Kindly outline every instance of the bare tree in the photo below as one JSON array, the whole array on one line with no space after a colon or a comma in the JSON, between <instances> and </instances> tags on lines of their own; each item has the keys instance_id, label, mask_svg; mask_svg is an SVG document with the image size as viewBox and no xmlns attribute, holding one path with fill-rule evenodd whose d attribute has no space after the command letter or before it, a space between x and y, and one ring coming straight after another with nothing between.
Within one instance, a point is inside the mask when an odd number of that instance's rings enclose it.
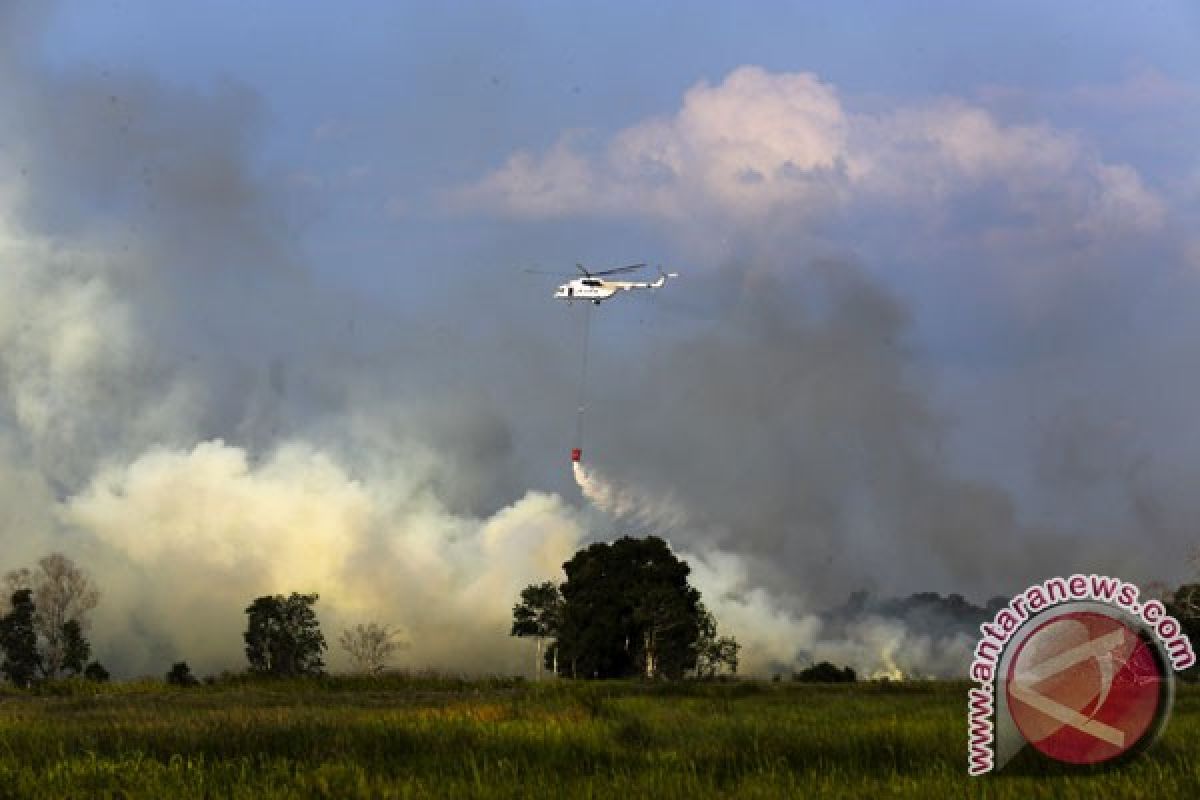
<instances>
[{"instance_id":1,"label":"bare tree","mask_svg":"<svg viewBox=\"0 0 1200 800\"><path fill-rule=\"evenodd\" d=\"M69 558L60 553L52 553L39 560L37 568L29 577L36 609L35 624L41 643L42 668L45 676L54 677L62 671L70 642L67 627L70 622L77 622L79 631L86 630L89 624L88 614L97 606L100 595L88 575Z\"/></svg>"},{"instance_id":2,"label":"bare tree","mask_svg":"<svg viewBox=\"0 0 1200 800\"><path fill-rule=\"evenodd\" d=\"M396 652L409 646L408 642L402 639L400 632L373 622L367 625L359 624L352 629L345 629L339 638L339 644L350 656L356 671L368 674L377 674L383 670L390 656Z\"/></svg>"}]
</instances>

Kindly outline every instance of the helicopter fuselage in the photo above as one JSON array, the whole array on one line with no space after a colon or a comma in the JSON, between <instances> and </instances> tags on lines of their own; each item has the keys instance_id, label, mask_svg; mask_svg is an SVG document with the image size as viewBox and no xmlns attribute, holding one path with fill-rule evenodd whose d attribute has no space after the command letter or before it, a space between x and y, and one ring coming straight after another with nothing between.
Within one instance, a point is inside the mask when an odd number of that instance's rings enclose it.
<instances>
[{"instance_id":1,"label":"helicopter fuselage","mask_svg":"<svg viewBox=\"0 0 1200 800\"><path fill-rule=\"evenodd\" d=\"M578 278L561 285L556 290L554 295L555 299L565 299L569 303L577 299L590 301L596 304L612 297L618 292L639 289L657 289L664 285L668 276L673 276L673 274L662 274L655 282L615 281L604 280L597 278Z\"/></svg>"}]
</instances>

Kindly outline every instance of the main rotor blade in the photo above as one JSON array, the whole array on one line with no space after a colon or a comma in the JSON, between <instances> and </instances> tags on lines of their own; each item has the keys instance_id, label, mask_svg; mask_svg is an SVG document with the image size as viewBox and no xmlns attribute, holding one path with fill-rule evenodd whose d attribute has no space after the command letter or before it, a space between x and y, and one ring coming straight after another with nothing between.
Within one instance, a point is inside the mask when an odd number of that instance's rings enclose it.
<instances>
[{"instance_id":1,"label":"main rotor blade","mask_svg":"<svg viewBox=\"0 0 1200 800\"><path fill-rule=\"evenodd\" d=\"M531 274L546 275L561 277L574 277L574 273L556 272L532 269L527 268L522 270L523 272Z\"/></svg>"},{"instance_id":2,"label":"main rotor blade","mask_svg":"<svg viewBox=\"0 0 1200 800\"><path fill-rule=\"evenodd\" d=\"M628 272L644 268L646 266L644 263L640 263L599 271L594 271L590 273L593 276L608 275Z\"/></svg>"}]
</instances>

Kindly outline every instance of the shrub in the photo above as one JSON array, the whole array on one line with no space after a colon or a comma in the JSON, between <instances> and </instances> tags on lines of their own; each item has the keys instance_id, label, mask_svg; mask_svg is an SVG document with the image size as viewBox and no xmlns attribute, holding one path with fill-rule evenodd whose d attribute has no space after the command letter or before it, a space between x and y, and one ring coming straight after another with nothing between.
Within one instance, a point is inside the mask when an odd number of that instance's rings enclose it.
<instances>
[{"instance_id":1,"label":"shrub","mask_svg":"<svg viewBox=\"0 0 1200 800\"><path fill-rule=\"evenodd\" d=\"M174 664L166 676L166 680L168 684L176 686L187 687L198 685L199 681L193 676L189 667L185 660Z\"/></svg>"},{"instance_id":2,"label":"shrub","mask_svg":"<svg viewBox=\"0 0 1200 800\"><path fill-rule=\"evenodd\" d=\"M857 679L855 671L850 667L839 668L827 661L823 661L804 669L793 675L793 680L802 682L823 683L854 683Z\"/></svg>"},{"instance_id":3,"label":"shrub","mask_svg":"<svg viewBox=\"0 0 1200 800\"><path fill-rule=\"evenodd\" d=\"M83 677L88 680L99 683L107 683L110 679L110 675L107 669L103 667L98 661L92 661L83 669Z\"/></svg>"}]
</instances>

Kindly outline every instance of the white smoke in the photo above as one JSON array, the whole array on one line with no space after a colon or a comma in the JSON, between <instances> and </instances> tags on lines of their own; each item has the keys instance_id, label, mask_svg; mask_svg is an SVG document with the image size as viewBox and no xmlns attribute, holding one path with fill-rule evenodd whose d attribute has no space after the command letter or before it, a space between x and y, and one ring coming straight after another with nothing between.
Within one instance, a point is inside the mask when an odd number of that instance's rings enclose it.
<instances>
[{"instance_id":1,"label":"white smoke","mask_svg":"<svg viewBox=\"0 0 1200 800\"><path fill-rule=\"evenodd\" d=\"M408 365L373 338L355 350L329 334L361 316L351 300L312 284L310 273L292 261L285 219L246 161L245 145L257 102L250 92L228 84L210 93L179 93L143 77L53 73L0 53L0 136L9 145L0 154L0 527L1 571L29 566L46 553L61 550L89 573L102 594L90 632L94 655L117 675L162 674L172 661L186 659L200 673L243 666L244 607L262 593L318 592L317 613L330 646L329 667L348 666L335 644L341 628L371 621L403 628L413 645L402 656L405 665L485 672L528 670L528 644L508 636L512 605L523 586L556 574L585 537L575 511L555 495L512 488L490 494L476 487L501 484L507 431L484 414L469 414L425 396L398 401L379 378ZM454 419L458 438L428 431L431 406ZM37 37L13 39L23 49ZM0 9L0 30L11 20Z\"/></svg>"},{"instance_id":2,"label":"white smoke","mask_svg":"<svg viewBox=\"0 0 1200 800\"><path fill-rule=\"evenodd\" d=\"M501 671L525 668L525 648L507 636L512 602L524 586L558 570L582 541L582 530L559 497L533 492L485 519L453 515L398 463L393 477L353 476L330 454L301 441L286 442L257 464L244 449L213 440L186 451L155 448L130 463L102 468L86 489L61 505L61 521L83 539L104 546L98 582L107 592L94 639L117 660L131 651L142 654L124 665L128 671L160 669L155 649L185 657L203 671L238 665L245 607L257 594L299 591L320 593L319 614L331 644L341 629L367 620L403 626L414 646L405 655L414 666ZM333 652L329 663L344 665L344 654Z\"/></svg>"},{"instance_id":3,"label":"white smoke","mask_svg":"<svg viewBox=\"0 0 1200 800\"><path fill-rule=\"evenodd\" d=\"M899 679L908 676L957 676L965 670L972 644L966 636L949 634L943 637L912 633L898 620L870 616L833 627L817 614L805 611L799 597L785 597L754 584L751 557L712 545L679 547L677 554L691 566L690 580L717 619L722 635L734 635L742 646L740 666L742 673L761 676L772 672L794 670L822 660L853 667L862 677ZM634 522L646 525L670 538L670 531L680 532L696 526L674 499L655 497L609 478L595 468L573 462L575 479L588 502L618 522Z\"/></svg>"},{"instance_id":4,"label":"white smoke","mask_svg":"<svg viewBox=\"0 0 1200 800\"><path fill-rule=\"evenodd\" d=\"M966 634L954 632L935 635L914 632L897 619L869 616L862 619L853 620L812 643L808 658L813 662L825 661L852 666L862 676L874 679L883 678L896 679L920 677L962 678L965 674L975 642Z\"/></svg>"},{"instance_id":5,"label":"white smoke","mask_svg":"<svg viewBox=\"0 0 1200 800\"><path fill-rule=\"evenodd\" d=\"M595 468L585 467L580 461L572 461L572 467L575 480L585 498L596 508L620 520L646 526L665 533L682 527L687 522L687 516L683 510L670 496L656 497L632 487L620 485L610 480Z\"/></svg>"}]
</instances>

